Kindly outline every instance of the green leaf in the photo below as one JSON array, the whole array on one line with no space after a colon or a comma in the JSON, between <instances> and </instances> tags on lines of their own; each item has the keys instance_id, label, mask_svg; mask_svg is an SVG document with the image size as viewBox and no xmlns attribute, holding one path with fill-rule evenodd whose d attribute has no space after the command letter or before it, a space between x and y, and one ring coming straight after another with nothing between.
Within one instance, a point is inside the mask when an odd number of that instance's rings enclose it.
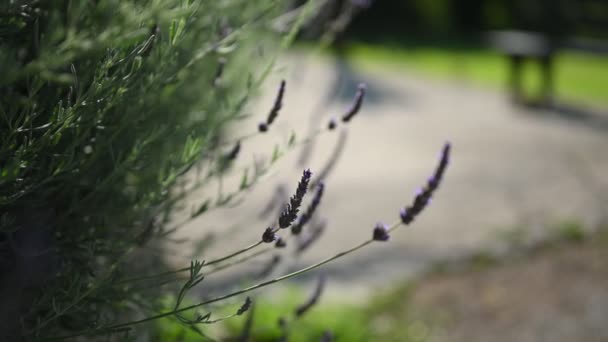
<instances>
[{"instance_id":1,"label":"green leaf","mask_svg":"<svg viewBox=\"0 0 608 342\"><path fill-rule=\"evenodd\" d=\"M278 144L277 143L274 147L273 153L271 159L271 164L275 162L281 157L281 153L280 148Z\"/></svg>"},{"instance_id":2,"label":"green leaf","mask_svg":"<svg viewBox=\"0 0 608 342\"><path fill-rule=\"evenodd\" d=\"M197 217L206 212L209 208L210 200L208 199L202 203L196 211L191 214L191 218L193 218Z\"/></svg>"},{"instance_id":3,"label":"green leaf","mask_svg":"<svg viewBox=\"0 0 608 342\"><path fill-rule=\"evenodd\" d=\"M292 131L288 142L288 146L291 147L295 144L296 138L296 136L295 131Z\"/></svg>"},{"instance_id":4,"label":"green leaf","mask_svg":"<svg viewBox=\"0 0 608 342\"><path fill-rule=\"evenodd\" d=\"M240 190L244 190L245 189L249 186L248 181L248 170L249 169L245 168L241 180L239 188Z\"/></svg>"},{"instance_id":5,"label":"green leaf","mask_svg":"<svg viewBox=\"0 0 608 342\"><path fill-rule=\"evenodd\" d=\"M197 156L201 148L202 144L202 139L198 138L195 138L190 135L186 140L182 156L182 162L186 162L184 163L190 162Z\"/></svg>"},{"instance_id":6,"label":"green leaf","mask_svg":"<svg viewBox=\"0 0 608 342\"><path fill-rule=\"evenodd\" d=\"M169 36L170 34L170 39L171 45L175 45L178 39L182 33L184 29L185 25L185 21L184 19L180 19L178 20L174 19L171 24L170 31Z\"/></svg>"},{"instance_id":7,"label":"green leaf","mask_svg":"<svg viewBox=\"0 0 608 342\"><path fill-rule=\"evenodd\" d=\"M234 194L230 194L223 198L218 198L217 204L220 206L228 204L232 199L234 196Z\"/></svg>"}]
</instances>

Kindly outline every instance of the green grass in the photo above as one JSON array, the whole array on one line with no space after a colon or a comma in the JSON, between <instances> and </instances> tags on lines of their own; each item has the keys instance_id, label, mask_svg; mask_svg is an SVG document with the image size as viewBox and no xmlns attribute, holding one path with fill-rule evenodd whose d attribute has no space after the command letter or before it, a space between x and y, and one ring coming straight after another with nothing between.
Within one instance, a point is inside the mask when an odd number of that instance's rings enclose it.
<instances>
[{"instance_id":1,"label":"green grass","mask_svg":"<svg viewBox=\"0 0 608 342\"><path fill-rule=\"evenodd\" d=\"M561 240L573 242L582 242L585 238L585 232L582 226L579 222L572 220L568 220L570 221L565 221L558 225L556 228L558 236Z\"/></svg>"},{"instance_id":2,"label":"green grass","mask_svg":"<svg viewBox=\"0 0 608 342\"><path fill-rule=\"evenodd\" d=\"M360 342L375 341L400 342L423 342L434 323L410 316L409 299L413 287L412 283L399 283L393 289L378 292L365 304L352 304L341 302L331 302L323 298L302 317L295 319L293 313L296 308L307 300L308 294L297 287L291 288L274 297L258 297L255 301L253 324L250 342L263 342L278 341L282 335L278 322L281 317L287 319L289 328L288 341L296 342L318 341L325 331L331 331L336 341ZM188 342L201 341L201 337L174 321L167 319L156 322L153 341L177 341ZM223 322L217 331L209 335L220 340L229 336L240 336L248 314L239 317L235 317ZM219 317L230 312L214 312Z\"/></svg>"},{"instance_id":3,"label":"green grass","mask_svg":"<svg viewBox=\"0 0 608 342\"><path fill-rule=\"evenodd\" d=\"M456 48L448 46L423 46L375 45L360 43L352 43L348 51L348 57L357 66L368 69L393 68L408 70L414 69L424 74L439 79L453 79L464 80L479 86L489 86L500 89L506 89L508 77L508 66L506 58L497 52L482 48ZM602 106L608 106L608 58L604 57L568 51L561 51L558 56L555 64L556 76L556 96L561 101ZM540 77L536 65L528 62L525 67L524 80L524 87L529 94L533 94L539 89Z\"/></svg>"},{"instance_id":4,"label":"green grass","mask_svg":"<svg viewBox=\"0 0 608 342\"><path fill-rule=\"evenodd\" d=\"M332 332L337 341L363 342L373 340L375 336L370 329L370 320L364 307L351 304L336 304L328 303L324 300L314 306L302 317L295 319L293 313L296 308L307 300L308 294L296 288L290 288L273 298L267 298L261 297L255 298L253 324L251 340L257 342L276 341L281 337L282 333L278 323L280 318L287 319L289 328L288 341L294 342L319 341L324 332L328 330ZM171 320L166 319L156 322L155 329L155 341L180 341L187 342L201 341L201 337L190 331L186 327ZM249 312L242 316L238 316L227 320L222 323L217 331L210 334L216 338L224 338L228 336L240 336ZM227 312L213 312L216 318L231 313Z\"/></svg>"}]
</instances>

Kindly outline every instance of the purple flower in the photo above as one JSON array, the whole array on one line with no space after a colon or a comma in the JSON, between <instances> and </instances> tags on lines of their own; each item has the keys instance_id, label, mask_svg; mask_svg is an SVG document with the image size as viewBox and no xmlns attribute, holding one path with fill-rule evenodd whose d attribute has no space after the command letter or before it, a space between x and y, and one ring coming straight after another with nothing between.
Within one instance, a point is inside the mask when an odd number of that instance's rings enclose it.
<instances>
[{"instance_id":1,"label":"purple flower","mask_svg":"<svg viewBox=\"0 0 608 342\"><path fill-rule=\"evenodd\" d=\"M377 223L373 231L373 240L378 241L388 241L390 237L387 226L385 224L381 223Z\"/></svg>"},{"instance_id":2,"label":"purple flower","mask_svg":"<svg viewBox=\"0 0 608 342\"><path fill-rule=\"evenodd\" d=\"M347 113L342 117L342 121L346 123L350 121L359 111L361 107L366 91L366 85L362 83L360 84L359 84L357 92L355 96L354 101L351 107Z\"/></svg>"},{"instance_id":3,"label":"purple flower","mask_svg":"<svg viewBox=\"0 0 608 342\"><path fill-rule=\"evenodd\" d=\"M406 225L410 224L415 218L429 203L434 192L439 186L443 177L446 168L449 162L451 147L450 143L446 143L442 150L439 163L434 173L427 182L426 186L418 191L414 199L413 204L400 210L400 216L402 223Z\"/></svg>"},{"instance_id":4,"label":"purple flower","mask_svg":"<svg viewBox=\"0 0 608 342\"><path fill-rule=\"evenodd\" d=\"M275 269L279 264L281 261L281 256L279 255L274 255L264 266L259 273L256 278L265 278L269 276Z\"/></svg>"},{"instance_id":5,"label":"purple flower","mask_svg":"<svg viewBox=\"0 0 608 342\"><path fill-rule=\"evenodd\" d=\"M290 226L296 218L304 196L306 193L308 186L312 173L309 169L304 170L304 171L295 193L290 199L289 203L285 207L285 208L281 213L279 219L279 228L286 228Z\"/></svg>"},{"instance_id":6,"label":"purple flower","mask_svg":"<svg viewBox=\"0 0 608 342\"><path fill-rule=\"evenodd\" d=\"M236 159L239 153L241 148L241 144L240 140L238 141L237 141L233 148L224 156L224 160L227 161L232 161Z\"/></svg>"},{"instance_id":7,"label":"purple flower","mask_svg":"<svg viewBox=\"0 0 608 342\"><path fill-rule=\"evenodd\" d=\"M251 297L247 297L244 304L240 307L236 314L239 315L241 315L250 309L252 302L253 301L249 298Z\"/></svg>"},{"instance_id":8,"label":"purple flower","mask_svg":"<svg viewBox=\"0 0 608 342\"><path fill-rule=\"evenodd\" d=\"M279 248L283 248L287 246L286 242L283 238L279 237L276 240L275 247Z\"/></svg>"},{"instance_id":9,"label":"purple flower","mask_svg":"<svg viewBox=\"0 0 608 342\"><path fill-rule=\"evenodd\" d=\"M312 307L318 302L323 291L325 283L325 276L321 275L318 280L317 284L313 293L309 299L304 303L298 307L296 309L294 313L296 317L300 317L306 313Z\"/></svg>"},{"instance_id":10,"label":"purple flower","mask_svg":"<svg viewBox=\"0 0 608 342\"><path fill-rule=\"evenodd\" d=\"M266 132L268 129L268 125L264 122L260 122L258 125L258 130L261 132Z\"/></svg>"},{"instance_id":11,"label":"purple flower","mask_svg":"<svg viewBox=\"0 0 608 342\"><path fill-rule=\"evenodd\" d=\"M334 340L334 337L331 331L327 330L326 332L325 330L320 340L320 342L330 342Z\"/></svg>"},{"instance_id":12,"label":"purple flower","mask_svg":"<svg viewBox=\"0 0 608 342\"><path fill-rule=\"evenodd\" d=\"M310 220L314 214L320 202L323 195L324 189L324 183L319 182L316 187L316 191L314 195L313 199L308 207L304 213L298 217L297 222L291 228L292 234L297 235L302 231L303 226L307 224Z\"/></svg>"},{"instance_id":13,"label":"purple flower","mask_svg":"<svg viewBox=\"0 0 608 342\"><path fill-rule=\"evenodd\" d=\"M261 123L257 126L260 132L267 132L268 128L274 121L278 115L280 110L282 107L283 99L285 91L286 85L285 80L282 80L273 106L270 111L267 118L265 123Z\"/></svg>"},{"instance_id":14,"label":"purple flower","mask_svg":"<svg viewBox=\"0 0 608 342\"><path fill-rule=\"evenodd\" d=\"M307 249L316 241L318 240L324 231L327 223L323 220L314 224L311 228L309 233L307 237L301 240L298 240L298 244L296 248L296 253L299 254L303 253Z\"/></svg>"},{"instance_id":15,"label":"purple flower","mask_svg":"<svg viewBox=\"0 0 608 342\"><path fill-rule=\"evenodd\" d=\"M336 118L331 118L328 123L328 129L330 130L334 130L336 128L337 124L336 120L334 119Z\"/></svg>"},{"instance_id":16,"label":"purple flower","mask_svg":"<svg viewBox=\"0 0 608 342\"><path fill-rule=\"evenodd\" d=\"M408 208L402 208L400 211L400 217L403 223L407 225L412 222L413 218L413 216L408 213L410 212L406 209Z\"/></svg>"},{"instance_id":17,"label":"purple flower","mask_svg":"<svg viewBox=\"0 0 608 342\"><path fill-rule=\"evenodd\" d=\"M276 230L271 227L268 227L263 234L262 239L262 241L266 243L270 243L274 242L277 238L276 234Z\"/></svg>"},{"instance_id":18,"label":"purple flower","mask_svg":"<svg viewBox=\"0 0 608 342\"><path fill-rule=\"evenodd\" d=\"M277 341L278 342L287 342L288 340L288 324L289 326L287 319L284 317L280 317L277 322L279 327L282 332L282 334Z\"/></svg>"}]
</instances>

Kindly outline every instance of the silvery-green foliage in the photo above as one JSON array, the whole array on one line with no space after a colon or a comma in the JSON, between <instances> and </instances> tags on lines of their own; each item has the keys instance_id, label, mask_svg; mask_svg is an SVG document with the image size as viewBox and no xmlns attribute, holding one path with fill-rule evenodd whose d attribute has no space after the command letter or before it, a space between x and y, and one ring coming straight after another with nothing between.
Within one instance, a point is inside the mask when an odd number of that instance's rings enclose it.
<instances>
[{"instance_id":1,"label":"silvery-green foliage","mask_svg":"<svg viewBox=\"0 0 608 342\"><path fill-rule=\"evenodd\" d=\"M217 144L228 123L240 117L248 96L259 83L271 59L259 56L271 54L274 45L269 42L268 22L283 10L281 1L215 0L51 0L2 1L0 12L0 273L2 334L32 339L67 331L90 328L154 305L154 298L143 301L134 288L106 286L120 273L131 268L133 251L163 229L176 198L180 198L179 177L196 164L215 164Z\"/></svg>"}]
</instances>

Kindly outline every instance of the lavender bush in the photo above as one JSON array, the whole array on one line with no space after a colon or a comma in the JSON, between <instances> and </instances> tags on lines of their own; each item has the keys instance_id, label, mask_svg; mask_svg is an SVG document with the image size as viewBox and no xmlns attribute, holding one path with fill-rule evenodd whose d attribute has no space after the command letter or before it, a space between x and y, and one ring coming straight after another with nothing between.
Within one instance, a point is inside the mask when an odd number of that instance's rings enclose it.
<instances>
[{"instance_id":1,"label":"lavender bush","mask_svg":"<svg viewBox=\"0 0 608 342\"><path fill-rule=\"evenodd\" d=\"M272 124L279 118L289 85L281 81L275 102L265 119L250 134L231 140L225 140L226 125L243 117L243 107L270 71L279 49L269 28L288 23L280 47L286 46L295 36L298 28L319 6L313 0L286 14L282 1L260 2L245 0L217 1L174 0L10 1L0 5L0 227L0 340L21 341L84 339L150 339L145 323L168 318L205 337L206 325L248 313L252 305L252 292L317 268L375 242L386 241L400 224L409 224L422 211L441 182L449 160L450 146L446 143L437 169L411 204L404 209L395 224L370 227L370 239L293 273L267 279L282 259L275 254L265 270L256 276L255 284L196 303L188 302L188 293L212 274L271 253L293 242L300 253L321 236L324 224L317 214L326 185L323 181L331 170L344 143L336 147L336 154L321 171L304 170L288 202L279 204L282 209L272 225L260 229L260 239L245 247L227 246L232 252L215 259L196 260L175 270L162 263L163 243L186 223L214 209L231 204L235 197L256 185L278 158L324 134L332 133L354 122L364 102L365 85L359 87L351 108L345 111L340 123L333 119L300 140L294 135L285 148L275 149L268 165L255 165L253 175L245 170L239 188L199 204L184 221L175 222L171 216L192 191L230 173L243 145L258 134L272 134ZM293 317L285 317L282 325L287 335L290 319L297 319L319 300L323 280L309 301L296 308ZM204 309L215 302L235 306L232 314L218 317ZM271 51L267 64L252 64L259 51ZM253 328L248 327L241 338L247 339ZM175 292L167 308L166 294Z\"/></svg>"}]
</instances>

